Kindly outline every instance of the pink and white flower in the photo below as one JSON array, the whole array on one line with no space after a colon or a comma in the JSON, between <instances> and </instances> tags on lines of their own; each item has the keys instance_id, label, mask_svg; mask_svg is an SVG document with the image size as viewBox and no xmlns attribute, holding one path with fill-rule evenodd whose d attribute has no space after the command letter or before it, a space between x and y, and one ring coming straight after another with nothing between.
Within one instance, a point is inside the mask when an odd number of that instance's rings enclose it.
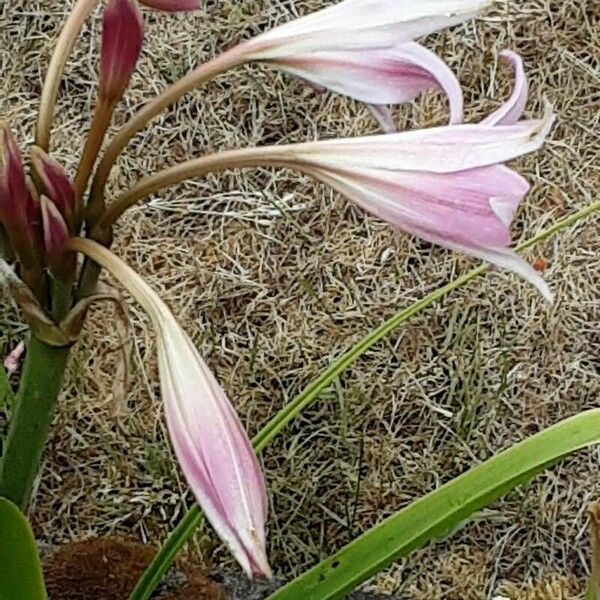
<instances>
[{"instance_id":1,"label":"pink and white flower","mask_svg":"<svg viewBox=\"0 0 600 600\"><path fill-rule=\"evenodd\" d=\"M82 252L106 269L129 291L144 308L152 320L156 330L160 381L170 437L183 472L194 494L206 516L248 575L271 576L266 553L265 526L268 506L265 482L257 459L247 434L223 390L189 338L166 305L149 285L133 270L108 250L90 240L77 238L68 242L69 249Z\"/></svg>"},{"instance_id":2,"label":"pink and white flower","mask_svg":"<svg viewBox=\"0 0 600 600\"><path fill-rule=\"evenodd\" d=\"M527 82L520 57L512 52L505 52L502 57L512 64L516 75L515 91L504 105L479 124L466 124L369 137L315 142L272 148L270 160L302 171L329 185L371 213L398 228L431 242L468 254L517 273L537 287L547 300L551 301L552 295L546 283L536 271L510 248L510 227L519 205L529 190L529 184L523 177L502 163L539 149L548 135L554 119L550 109L542 119L519 121L527 99Z\"/></svg>"},{"instance_id":3,"label":"pink and white flower","mask_svg":"<svg viewBox=\"0 0 600 600\"><path fill-rule=\"evenodd\" d=\"M287 72L300 77L314 84L374 105L396 104L410 101L424 91L439 87L448 95L451 109L451 123L462 122L462 92L456 77L443 61L422 46L412 42L417 38L462 22L472 17L489 4L488 0L345 0L338 4L272 29L247 43L245 49L253 60L267 61Z\"/></svg>"}]
</instances>

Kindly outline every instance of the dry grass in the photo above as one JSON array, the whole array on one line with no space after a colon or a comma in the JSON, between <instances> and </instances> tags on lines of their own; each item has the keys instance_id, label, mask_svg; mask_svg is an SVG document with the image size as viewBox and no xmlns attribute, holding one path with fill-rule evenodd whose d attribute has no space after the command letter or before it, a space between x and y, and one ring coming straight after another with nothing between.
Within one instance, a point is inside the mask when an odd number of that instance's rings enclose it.
<instances>
[{"instance_id":1,"label":"dry grass","mask_svg":"<svg viewBox=\"0 0 600 600\"><path fill-rule=\"evenodd\" d=\"M421 314L362 358L263 455L271 496L270 553L278 574L288 577L328 554L386 515L508 445L568 415L596 405L600 388L599 234L597 217L537 248L529 257L549 260L546 275L559 301L549 310L528 287L507 274L491 274ZM252 434L334 358L382 320L466 269L468 261L395 233L324 188L290 172L263 170L217 176L183 185L130 212L118 230L117 251L160 289L214 368ZM166 443L151 340L145 319L134 305L134 382L125 400L115 384L118 338L109 307L95 313L75 353L31 512L37 534L50 542L121 532L158 543L191 503ZM487 17L427 40L456 69L465 88L469 120L476 120L496 107L509 90L509 73L496 60L502 47L522 52L533 82L529 114L540 114L544 94L554 104L560 121L543 152L520 161L519 168L535 184L515 227L515 238L528 235L597 198L600 119L599 10L592 0L500 0ZM576 598L583 588L588 550L585 507L600 492L599 450L580 453L493 506L451 538L416 553L371 581L369 587L407 599ZM182 100L132 143L110 186L113 191L136 181L142 174L186 157L225 148L374 132L368 113L353 102L317 92L260 68L242 68ZM148 14L148 41L142 66L117 122L170 82L236 39L328 3L320 0L222 0L194 18ZM30 143L41 79L68 2L49 0L2 0L0 10L0 115L11 120L23 141ZM96 19L87 31L64 81L55 137L55 154L72 168L81 145L94 92ZM403 128L444 123L444 105L435 94L397 112ZM202 531L190 550L210 568L231 563L210 533ZM10 347L24 332L9 304L3 307L0 349Z\"/></svg>"}]
</instances>

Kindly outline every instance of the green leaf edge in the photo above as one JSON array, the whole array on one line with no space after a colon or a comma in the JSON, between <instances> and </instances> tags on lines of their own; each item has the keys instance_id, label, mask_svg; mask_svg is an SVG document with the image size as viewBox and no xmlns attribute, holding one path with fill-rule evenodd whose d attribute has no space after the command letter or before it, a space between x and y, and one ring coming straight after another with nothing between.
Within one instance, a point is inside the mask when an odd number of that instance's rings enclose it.
<instances>
[{"instance_id":1,"label":"green leaf edge","mask_svg":"<svg viewBox=\"0 0 600 600\"><path fill-rule=\"evenodd\" d=\"M265 425L252 442L258 454L296 417L308 406L332 383L334 379L374 345L410 318L446 295L462 287L488 270L485 264L473 269L463 276L438 289L392 317L375 330L366 335L361 341L331 365ZM184 515L181 520L162 545L157 554L144 573L128 600L148 600L174 561L177 554L187 542L202 521L202 514L198 506L194 505ZM516 251L522 252L552 237L571 226L600 211L600 201L596 201L575 212L557 221L533 237L518 245Z\"/></svg>"},{"instance_id":2,"label":"green leaf edge","mask_svg":"<svg viewBox=\"0 0 600 600\"><path fill-rule=\"evenodd\" d=\"M600 409L593 409L565 420L511 447L402 509L270 596L268 600L334 600L340 598L401 557L433 540L441 538L455 526L573 452L600 442Z\"/></svg>"},{"instance_id":3,"label":"green leaf edge","mask_svg":"<svg viewBox=\"0 0 600 600\"><path fill-rule=\"evenodd\" d=\"M46 600L47 596L45 588L41 564L34 536L28 520L15 504L4 498L0 498L0 600Z\"/></svg>"},{"instance_id":4,"label":"green leaf edge","mask_svg":"<svg viewBox=\"0 0 600 600\"><path fill-rule=\"evenodd\" d=\"M7 403L11 403L13 399L13 394L12 389L8 375L6 371L2 365L0 365L0 408L3 408Z\"/></svg>"}]
</instances>

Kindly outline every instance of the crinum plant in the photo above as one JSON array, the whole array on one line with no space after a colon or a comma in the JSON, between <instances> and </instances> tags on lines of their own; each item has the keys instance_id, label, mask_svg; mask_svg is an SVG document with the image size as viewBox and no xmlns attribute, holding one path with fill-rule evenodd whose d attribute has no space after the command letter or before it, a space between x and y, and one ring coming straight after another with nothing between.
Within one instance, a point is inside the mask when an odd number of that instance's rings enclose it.
<instances>
[{"instance_id":1,"label":"crinum plant","mask_svg":"<svg viewBox=\"0 0 600 600\"><path fill-rule=\"evenodd\" d=\"M505 162L541 148L554 122L551 109L537 120L521 120L528 99L528 84L521 58L507 49L502 56L515 72L514 92L502 106L479 123L463 124L463 97L459 81L442 60L414 40L466 20L485 9L489 0L347 0L280 26L234 46L177 80L130 118L110 141L105 140L116 105L122 100L143 47L144 26L141 7L172 12L201 9L197 0L77 0L57 41L41 96L34 146L22 153L7 123L0 124L0 237L2 279L31 328L25 363L13 407L0 467L0 496L26 509L69 354L95 301L113 298L98 282L101 269L106 269L146 310L155 328L162 396L171 440L182 470L202 510L248 575L270 576L266 545L267 496L265 483L251 443L225 393L167 306L141 277L110 251L114 228L127 209L167 187L217 171L258 167L292 168L326 185L394 228L514 272L529 281L551 302L551 291L538 273L510 247L510 225L530 185ZM227 71L248 62L260 62L324 88L367 104L386 132L373 136L231 150L193 158L146 176L111 199L105 193L114 163L132 138L183 95ZM54 109L65 64L86 19L101 5L103 22L97 94L88 135L75 173L69 173L50 155ZM387 106L407 102L430 89L442 89L449 101L448 126L396 133Z\"/></svg>"}]
</instances>

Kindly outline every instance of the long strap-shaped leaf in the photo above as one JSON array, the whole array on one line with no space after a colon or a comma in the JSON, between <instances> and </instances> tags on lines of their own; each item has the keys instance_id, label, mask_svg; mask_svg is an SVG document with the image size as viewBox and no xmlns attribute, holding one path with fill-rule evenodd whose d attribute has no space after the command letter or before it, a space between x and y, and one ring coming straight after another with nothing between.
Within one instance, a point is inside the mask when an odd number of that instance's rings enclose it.
<instances>
[{"instance_id":1,"label":"long strap-shaped leaf","mask_svg":"<svg viewBox=\"0 0 600 600\"><path fill-rule=\"evenodd\" d=\"M41 566L34 537L27 519L14 504L4 498L0 498L0 600L46 600L46 595Z\"/></svg>"},{"instance_id":2,"label":"long strap-shaped leaf","mask_svg":"<svg viewBox=\"0 0 600 600\"><path fill-rule=\"evenodd\" d=\"M477 267L443 287L436 290L406 309L402 310L366 336L351 349L328 367L325 371L290 402L262 429L253 441L255 449L260 452L295 418L307 407L346 369L378 342L422 310L486 272L487 265ZM165 542L139 581L129 600L148 600L173 562L177 554L190 538L202 519L201 511L196 504L187 512ZM553 236L587 217L600 212L600 201L596 201L582 209L558 221L538 234L518 246L517 251L523 251Z\"/></svg>"},{"instance_id":3,"label":"long strap-shaped leaf","mask_svg":"<svg viewBox=\"0 0 600 600\"><path fill-rule=\"evenodd\" d=\"M270 596L268 600L331 600L338 599L399 558L435 539L445 536L470 516L530 479L562 458L580 449L600 442L600 409L593 409L561 422L508 449L404 508L345 547Z\"/></svg>"}]
</instances>

